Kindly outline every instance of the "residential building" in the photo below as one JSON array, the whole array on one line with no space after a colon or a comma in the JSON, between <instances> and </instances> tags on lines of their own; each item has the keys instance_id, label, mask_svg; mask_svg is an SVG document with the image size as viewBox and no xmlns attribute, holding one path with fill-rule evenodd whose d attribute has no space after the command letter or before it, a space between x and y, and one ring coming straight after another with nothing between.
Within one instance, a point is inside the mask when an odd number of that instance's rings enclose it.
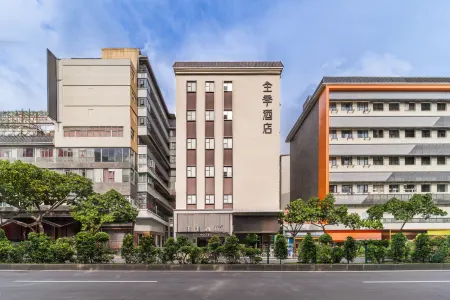
<instances>
[{"instance_id":1,"label":"residential building","mask_svg":"<svg viewBox=\"0 0 450 300\"><path fill-rule=\"evenodd\" d=\"M367 217L365 212L371 205L385 202L393 197L406 200L416 193L431 193L437 204L447 211L450 200L449 186L450 182L450 173L448 169L450 150L448 105L450 100L450 78L366 77L324 77L313 94L306 101L301 115L290 132L286 140L290 145L291 162L290 181L291 201L299 198L306 199L313 196L323 197L328 193L333 193L337 204L347 204L352 212L357 212L363 217ZM405 228L408 234L414 235L419 232L435 229L449 229L448 218L436 218L415 220ZM361 231L361 237L370 238L380 238L385 234L400 229L400 224L387 215L384 221L385 231ZM357 230L353 235L358 236Z\"/></svg>"},{"instance_id":2,"label":"residential building","mask_svg":"<svg viewBox=\"0 0 450 300\"><path fill-rule=\"evenodd\" d=\"M282 62L176 62L173 66L176 79L176 113L177 117L176 154L177 165L176 172L176 209L174 215L174 227L177 236L184 235L199 245L205 245L209 237L213 235L224 237L234 234L243 239L249 232L259 234L261 245L267 247L272 237L279 229L276 215L280 210L280 149L279 145L280 129L280 78L283 67Z\"/></svg>"},{"instance_id":3,"label":"residential building","mask_svg":"<svg viewBox=\"0 0 450 300\"><path fill-rule=\"evenodd\" d=\"M60 172L73 172L91 179L94 184L94 191L102 193L114 188L128 198L133 205L139 208L139 214L135 224L109 224L102 229L109 233L112 247L119 247L125 233L134 231L137 240L141 234L150 234L154 236L156 244L162 246L169 233L169 218L173 213L173 194L168 186L171 181L171 169L176 166L169 161L169 128L174 131L173 122L174 116L169 113L147 57L141 54L140 49L130 48L102 48L102 58L58 59L48 50L48 115L54 122L54 127L50 134L42 137L40 132L24 138L19 131L9 137L0 137L3 142L0 151L4 152L3 159L14 160L18 159ZM15 144L9 141L21 141Z\"/></svg>"}]
</instances>

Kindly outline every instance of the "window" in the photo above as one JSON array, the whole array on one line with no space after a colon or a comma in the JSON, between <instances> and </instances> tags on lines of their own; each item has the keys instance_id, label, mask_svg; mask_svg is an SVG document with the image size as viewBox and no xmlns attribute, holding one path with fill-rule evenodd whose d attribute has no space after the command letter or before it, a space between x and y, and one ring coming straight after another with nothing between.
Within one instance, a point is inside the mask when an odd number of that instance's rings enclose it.
<instances>
[{"instance_id":1,"label":"window","mask_svg":"<svg viewBox=\"0 0 450 300\"><path fill-rule=\"evenodd\" d=\"M437 184L437 192L441 193L442 192L447 192L447 185L445 184Z\"/></svg>"},{"instance_id":2,"label":"window","mask_svg":"<svg viewBox=\"0 0 450 300\"><path fill-rule=\"evenodd\" d=\"M413 129L406 129L405 132L405 137L408 138L414 138L415 136L415 130Z\"/></svg>"},{"instance_id":3,"label":"window","mask_svg":"<svg viewBox=\"0 0 450 300\"><path fill-rule=\"evenodd\" d=\"M413 184L405 184L404 187L404 192L409 193L413 193L417 191L416 188L417 187Z\"/></svg>"},{"instance_id":4,"label":"window","mask_svg":"<svg viewBox=\"0 0 450 300\"><path fill-rule=\"evenodd\" d=\"M214 195L205 195L205 204L214 204Z\"/></svg>"},{"instance_id":5,"label":"window","mask_svg":"<svg viewBox=\"0 0 450 300\"><path fill-rule=\"evenodd\" d=\"M214 121L214 111L205 111L205 117L206 121Z\"/></svg>"},{"instance_id":6,"label":"window","mask_svg":"<svg viewBox=\"0 0 450 300\"><path fill-rule=\"evenodd\" d=\"M224 92L228 91L232 91L232 82L224 82L223 87Z\"/></svg>"},{"instance_id":7,"label":"window","mask_svg":"<svg viewBox=\"0 0 450 300\"><path fill-rule=\"evenodd\" d=\"M384 165L384 158L382 157L373 157L373 164L376 165Z\"/></svg>"},{"instance_id":8,"label":"window","mask_svg":"<svg viewBox=\"0 0 450 300\"><path fill-rule=\"evenodd\" d=\"M147 117L138 117L138 125L141 126L145 126L145 118Z\"/></svg>"},{"instance_id":9,"label":"window","mask_svg":"<svg viewBox=\"0 0 450 300\"><path fill-rule=\"evenodd\" d=\"M176 150L176 143L174 142L170 142L170 150Z\"/></svg>"},{"instance_id":10,"label":"window","mask_svg":"<svg viewBox=\"0 0 450 300\"><path fill-rule=\"evenodd\" d=\"M335 130L330 130L329 132L331 140L332 139L337 139L337 130L333 129Z\"/></svg>"},{"instance_id":11,"label":"window","mask_svg":"<svg viewBox=\"0 0 450 300\"><path fill-rule=\"evenodd\" d=\"M373 110L376 111L383 111L384 109L384 104L382 103L373 103Z\"/></svg>"},{"instance_id":12,"label":"window","mask_svg":"<svg viewBox=\"0 0 450 300\"><path fill-rule=\"evenodd\" d=\"M232 176L232 167L224 167L223 176L225 178L231 178Z\"/></svg>"},{"instance_id":13,"label":"window","mask_svg":"<svg viewBox=\"0 0 450 300\"><path fill-rule=\"evenodd\" d=\"M172 155L170 155L170 162L171 164L175 164L176 162L176 156Z\"/></svg>"},{"instance_id":14,"label":"window","mask_svg":"<svg viewBox=\"0 0 450 300\"><path fill-rule=\"evenodd\" d=\"M231 204L233 203L232 196L233 195L224 195L224 203L227 204Z\"/></svg>"},{"instance_id":15,"label":"window","mask_svg":"<svg viewBox=\"0 0 450 300\"><path fill-rule=\"evenodd\" d=\"M406 103L405 106L405 110L408 111L415 111L416 109L415 103Z\"/></svg>"},{"instance_id":16,"label":"window","mask_svg":"<svg viewBox=\"0 0 450 300\"><path fill-rule=\"evenodd\" d=\"M208 81L206 82L205 83L205 92L214 92L214 82Z\"/></svg>"},{"instance_id":17,"label":"window","mask_svg":"<svg viewBox=\"0 0 450 300\"><path fill-rule=\"evenodd\" d=\"M437 103L437 110L440 111L446 111L446 103Z\"/></svg>"},{"instance_id":18,"label":"window","mask_svg":"<svg viewBox=\"0 0 450 300\"><path fill-rule=\"evenodd\" d=\"M8 149L2 148L4 149L0 149L0 157L4 157L4 158L8 157L12 157L12 149Z\"/></svg>"},{"instance_id":19,"label":"window","mask_svg":"<svg viewBox=\"0 0 450 300\"><path fill-rule=\"evenodd\" d=\"M337 111L337 105L334 101L333 103L330 103L329 106L329 110L333 112L333 111Z\"/></svg>"},{"instance_id":20,"label":"window","mask_svg":"<svg viewBox=\"0 0 450 300\"><path fill-rule=\"evenodd\" d=\"M187 169L187 177L191 178L195 178L196 176L196 167L190 166L188 166Z\"/></svg>"},{"instance_id":21,"label":"window","mask_svg":"<svg viewBox=\"0 0 450 300\"><path fill-rule=\"evenodd\" d=\"M224 120L232 120L232 111L224 111Z\"/></svg>"},{"instance_id":22,"label":"window","mask_svg":"<svg viewBox=\"0 0 450 300\"><path fill-rule=\"evenodd\" d=\"M422 138L430 138L431 136L431 131L429 130L422 130Z\"/></svg>"},{"instance_id":23,"label":"window","mask_svg":"<svg viewBox=\"0 0 450 300\"><path fill-rule=\"evenodd\" d=\"M444 129L439 130L437 131L437 135L439 138L443 138L446 137L446 130Z\"/></svg>"},{"instance_id":24,"label":"window","mask_svg":"<svg viewBox=\"0 0 450 300\"><path fill-rule=\"evenodd\" d=\"M415 165L415 157L405 157L405 165Z\"/></svg>"},{"instance_id":25,"label":"window","mask_svg":"<svg viewBox=\"0 0 450 300\"><path fill-rule=\"evenodd\" d=\"M187 121L195 121L196 119L196 111L187 111Z\"/></svg>"},{"instance_id":26,"label":"window","mask_svg":"<svg viewBox=\"0 0 450 300\"><path fill-rule=\"evenodd\" d=\"M357 185L357 193L368 193L368 185Z\"/></svg>"},{"instance_id":27,"label":"window","mask_svg":"<svg viewBox=\"0 0 450 300\"><path fill-rule=\"evenodd\" d=\"M196 92L196 81L188 81L187 84L187 92Z\"/></svg>"},{"instance_id":28,"label":"window","mask_svg":"<svg viewBox=\"0 0 450 300\"><path fill-rule=\"evenodd\" d=\"M399 157L389 157L389 165L399 165Z\"/></svg>"},{"instance_id":29,"label":"window","mask_svg":"<svg viewBox=\"0 0 450 300\"><path fill-rule=\"evenodd\" d=\"M446 165L446 157L444 156L438 156L437 159L437 165Z\"/></svg>"},{"instance_id":30,"label":"window","mask_svg":"<svg viewBox=\"0 0 450 300\"><path fill-rule=\"evenodd\" d=\"M194 150L192 149L196 149L196 139L187 139L187 149Z\"/></svg>"},{"instance_id":31,"label":"window","mask_svg":"<svg viewBox=\"0 0 450 300\"><path fill-rule=\"evenodd\" d=\"M332 193L337 193L337 185L329 185L329 192Z\"/></svg>"},{"instance_id":32,"label":"window","mask_svg":"<svg viewBox=\"0 0 450 300\"><path fill-rule=\"evenodd\" d=\"M366 138L370 137L368 135L368 130L358 130L357 132L358 138Z\"/></svg>"},{"instance_id":33,"label":"window","mask_svg":"<svg viewBox=\"0 0 450 300\"><path fill-rule=\"evenodd\" d=\"M380 129L382 130L373 130L373 137L376 138L383 138L384 136L384 130Z\"/></svg>"},{"instance_id":34,"label":"window","mask_svg":"<svg viewBox=\"0 0 450 300\"><path fill-rule=\"evenodd\" d=\"M352 103L350 102L343 102L345 103L341 103L341 110L344 111L353 111Z\"/></svg>"},{"instance_id":35,"label":"window","mask_svg":"<svg viewBox=\"0 0 450 300\"><path fill-rule=\"evenodd\" d=\"M358 165L365 165L363 166L369 165L369 162L368 157L358 157L357 159Z\"/></svg>"},{"instance_id":36,"label":"window","mask_svg":"<svg viewBox=\"0 0 450 300\"><path fill-rule=\"evenodd\" d=\"M176 131L174 130L169 130L169 136L172 137L176 137Z\"/></svg>"},{"instance_id":37,"label":"window","mask_svg":"<svg viewBox=\"0 0 450 300\"><path fill-rule=\"evenodd\" d=\"M59 148L58 151L58 157L73 157L73 149L67 148ZM108 162L108 158L102 160L105 162ZM106 152L104 151L108 149L103 149L103 152ZM104 153L103 155L105 155ZM108 155L107 153L106 155Z\"/></svg>"},{"instance_id":38,"label":"window","mask_svg":"<svg viewBox=\"0 0 450 300\"><path fill-rule=\"evenodd\" d=\"M352 190L353 186L351 185L342 185L342 193L346 193L351 194L352 192Z\"/></svg>"},{"instance_id":39,"label":"window","mask_svg":"<svg viewBox=\"0 0 450 300\"><path fill-rule=\"evenodd\" d=\"M399 111L399 107L400 107L399 103L389 103L389 111Z\"/></svg>"},{"instance_id":40,"label":"window","mask_svg":"<svg viewBox=\"0 0 450 300\"><path fill-rule=\"evenodd\" d=\"M224 149L230 149L234 148L232 146L232 138L224 138Z\"/></svg>"},{"instance_id":41,"label":"window","mask_svg":"<svg viewBox=\"0 0 450 300\"><path fill-rule=\"evenodd\" d=\"M138 81L138 88L146 88L147 84L146 79L144 78L139 78Z\"/></svg>"},{"instance_id":42,"label":"window","mask_svg":"<svg viewBox=\"0 0 450 300\"><path fill-rule=\"evenodd\" d=\"M341 164L347 166L353 165L352 164L352 157L348 157L345 156L341 157Z\"/></svg>"},{"instance_id":43,"label":"window","mask_svg":"<svg viewBox=\"0 0 450 300\"><path fill-rule=\"evenodd\" d=\"M330 157L330 162L331 166L337 166L337 158L335 157Z\"/></svg>"},{"instance_id":44,"label":"window","mask_svg":"<svg viewBox=\"0 0 450 300\"><path fill-rule=\"evenodd\" d=\"M424 111L430 111L431 109L431 104L429 103L421 103L421 110Z\"/></svg>"},{"instance_id":45,"label":"window","mask_svg":"<svg viewBox=\"0 0 450 300\"><path fill-rule=\"evenodd\" d=\"M392 184L390 185L389 186L389 193L395 193L399 192L399 185L397 184Z\"/></svg>"},{"instance_id":46,"label":"window","mask_svg":"<svg viewBox=\"0 0 450 300\"><path fill-rule=\"evenodd\" d=\"M145 106L146 101L146 98L138 98L138 106L141 107L145 107L146 105Z\"/></svg>"},{"instance_id":47,"label":"window","mask_svg":"<svg viewBox=\"0 0 450 300\"><path fill-rule=\"evenodd\" d=\"M40 149L40 157L47 158L52 158L53 156L53 149ZM0 156L1 158L1 154Z\"/></svg>"},{"instance_id":48,"label":"window","mask_svg":"<svg viewBox=\"0 0 450 300\"><path fill-rule=\"evenodd\" d=\"M34 157L34 148L23 148L22 151L22 156L20 157Z\"/></svg>"},{"instance_id":49,"label":"window","mask_svg":"<svg viewBox=\"0 0 450 300\"><path fill-rule=\"evenodd\" d=\"M214 177L214 167L210 166L206 166L208 167L205 167L206 173L205 171L205 176L208 177Z\"/></svg>"},{"instance_id":50,"label":"window","mask_svg":"<svg viewBox=\"0 0 450 300\"><path fill-rule=\"evenodd\" d=\"M196 195L187 195L187 204L196 204Z\"/></svg>"},{"instance_id":51,"label":"window","mask_svg":"<svg viewBox=\"0 0 450 300\"><path fill-rule=\"evenodd\" d=\"M430 184L422 184L421 187L421 192L424 193L429 193L431 189L430 188Z\"/></svg>"},{"instance_id":52,"label":"window","mask_svg":"<svg viewBox=\"0 0 450 300\"><path fill-rule=\"evenodd\" d=\"M205 149L211 150L214 149L214 139L210 138L206 138L208 139L205 139Z\"/></svg>"},{"instance_id":53,"label":"window","mask_svg":"<svg viewBox=\"0 0 450 300\"><path fill-rule=\"evenodd\" d=\"M424 165L429 165L431 164L430 160L431 161L430 157L421 157L421 164Z\"/></svg>"},{"instance_id":54,"label":"window","mask_svg":"<svg viewBox=\"0 0 450 300\"><path fill-rule=\"evenodd\" d=\"M358 102L357 105L357 110L360 111L366 111L370 110L368 108L368 102Z\"/></svg>"},{"instance_id":55,"label":"window","mask_svg":"<svg viewBox=\"0 0 450 300\"><path fill-rule=\"evenodd\" d=\"M373 192L376 193L384 193L384 185L373 185Z\"/></svg>"},{"instance_id":56,"label":"window","mask_svg":"<svg viewBox=\"0 0 450 300\"><path fill-rule=\"evenodd\" d=\"M64 133L64 137L123 137L123 127L115 126L111 127L107 126L91 127L92 126L86 127L73 127L69 126L69 127L65 126L63 129ZM137 119L135 121L137 124Z\"/></svg>"},{"instance_id":57,"label":"window","mask_svg":"<svg viewBox=\"0 0 450 300\"><path fill-rule=\"evenodd\" d=\"M399 130L389 130L389 137L392 138L399 138L400 134L399 135Z\"/></svg>"},{"instance_id":58,"label":"window","mask_svg":"<svg viewBox=\"0 0 450 300\"><path fill-rule=\"evenodd\" d=\"M132 127L130 131L131 135L130 136L131 140L133 140L134 142L135 137L135 133L133 128Z\"/></svg>"},{"instance_id":59,"label":"window","mask_svg":"<svg viewBox=\"0 0 450 300\"><path fill-rule=\"evenodd\" d=\"M352 137L352 131L350 130L342 130L341 133L341 137L344 138L351 139Z\"/></svg>"}]
</instances>

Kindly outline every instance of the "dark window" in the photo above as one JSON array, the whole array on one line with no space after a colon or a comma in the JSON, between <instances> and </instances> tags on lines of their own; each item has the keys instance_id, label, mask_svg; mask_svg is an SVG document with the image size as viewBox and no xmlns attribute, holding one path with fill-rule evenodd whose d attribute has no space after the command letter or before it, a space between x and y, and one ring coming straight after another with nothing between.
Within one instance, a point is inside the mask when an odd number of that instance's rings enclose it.
<instances>
[{"instance_id":1,"label":"dark window","mask_svg":"<svg viewBox=\"0 0 450 300\"><path fill-rule=\"evenodd\" d=\"M344 102L346 103L341 103L341 110L344 111L351 111L353 110L352 103L350 102Z\"/></svg>"},{"instance_id":2,"label":"dark window","mask_svg":"<svg viewBox=\"0 0 450 300\"><path fill-rule=\"evenodd\" d=\"M415 136L415 130L413 129L409 129L405 130L405 137L408 138L414 138Z\"/></svg>"},{"instance_id":3,"label":"dark window","mask_svg":"<svg viewBox=\"0 0 450 300\"><path fill-rule=\"evenodd\" d=\"M329 110L332 111L337 111L337 107L336 103L330 103L329 106Z\"/></svg>"},{"instance_id":4,"label":"dark window","mask_svg":"<svg viewBox=\"0 0 450 300\"><path fill-rule=\"evenodd\" d=\"M437 136L440 138L445 138L446 136L446 130L444 129L439 130L437 132Z\"/></svg>"},{"instance_id":5,"label":"dark window","mask_svg":"<svg viewBox=\"0 0 450 300\"><path fill-rule=\"evenodd\" d=\"M415 157L405 157L405 165L415 165Z\"/></svg>"},{"instance_id":6,"label":"dark window","mask_svg":"<svg viewBox=\"0 0 450 300\"><path fill-rule=\"evenodd\" d=\"M144 79L140 78L139 80L138 78L138 88L146 88L146 79Z\"/></svg>"},{"instance_id":7,"label":"dark window","mask_svg":"<svg viewBox=\"0 0 450 300\"><path fill-rule=\"evenodd\" d=\"M341 133L341 137L344 138L352 138L352 131L350 130L342 130Z\"/></svg>"},{"instance_id":8,"label":"dark window","mask_svg":"<svg viewBox=\"0 0 450 300\"><path fill-rule=\"evenodd\" d=\"M384 165L384 158L382 157L373 157L373 164L376 165Z\"/></svg>"},{"instance_id":9,"label":"dark window","mask_svg":"<svg viewBox=\"0 0 450 300\"><path fill-rule=\"evenodd\" d=\"M376 138L383 138L384 136L384 130L373 130L373 137Z\"/></svg>"},{"instance_id":10,"label":"dark window","mask_svg":"<svg viewBox=\"0 0 450 300\"><path fill-rule=\"evenodd\" d=\"M447 185L445 184L437 184L437 192L447 192Z\"/></svg>"},{"instance_id":11,"label":"dark window","mask_svg":"<svg viewBox=\"0 0 450 300\"><path fill-rule=\"evenodd\" d=\"M351 185L342 185L342 193L346 193L351 194L352 192L352 190L353 186Z\"/></svg>"},{"instance_id":12,"label":"dark window","mask_svg":"<svg viewBox=\"0 0 450 300\"><path fill-rule=\"evenodd\" d=\"M399 165L399 157L389 157L389 165Z\"/></svg>"},{"instance_id":13,"label":"dark window","mask_svg":"<svg viewBox=\"0 0 450 300\"><path fill-rule=\"evenodd\" d=\"M329 192L332 193L337 193L337 185L329 185Z\"/></svg>"},{"instance_id":14,"label":"dark window","mask_svg":"<svg viewBox=\"0 0 450 300\"><path fill-rule=\"evenodd\" d=\"M405 110L408 111L415 111L416 109L415 103L406 103L405 106Z\"/></svg>"},{"instance_id":15,"label":"dark window","mask_svg":"<svg viewBox=\"0 0 450 300\"><path fill-rule=\"evenodd\" d=\"M444 156L438 156L437 159L437 165L445 165L446 163L446 157Z\"/></svg>"},{"instance_id":16,"label":"dark window","mask_svg":"<svg viewBox=\"0 0 450 300\"><path fill-rule=\"evenodd\" d=\"M393 184L389 185L389 191L390 193L394 193L399 192L399 185L397 184Z\"/></svg>"},{"instance_id":17,"label":"dark window","mask_svg":"<svg viewBox=\"0 0 450 300\"><path fill-rule=\"evenodd\" d=\"M421 103L421 110L424 111L430 111L431 109L431 104L429 103Z\"/></svg>"},{"instance_id":18,"label":"dark window","mask_svg":"<svg viewBox=\"0 0 450 300\"><path fill-rule=\"evenodd\" d=\"M23 152L22 157L34 157L34 148L23 148Z\"/></svg>"},{"instance_id":19,"label":"dark window","mask_svg":"<svg viewBox=\"0 0 450 300\"><path fill-rule=\"evenodd\" d=\"M389 111L399 111L399 107L400 107L399 103L389 103Z\"/></svg>"},{"instance_id":20,"label":"dark window","mask_svg":"<svg viewBox=\"0 0 450 300\"><path fill-rule=\"evenodd\" d=\"M430 157L421 157L421 164L424 165L429 165L431 164L431 160Z\"/></svg>"},{"instance_id":21,"label":"dark window","mask_svg":"<svg viewBox=\"0 0 450 300\"><path fill-rule=\"evenodd\" d=\"M383 111L384 109L384 104L382 103L373 103L373 110L376 111Z\"/></svg>"},{"instance_id":22,"label":"dark window","mask_svg":"<svg viewBox=\"0 0 450 300\"><path fill-rule=\"evenodd\" d=\"M352 157L347 157L343 156L345 157L341 157L341 164L347 166L353 165L352 164Z\"/></svg>"},{"instance_id":23,"label":"dark window","mask_svg":"<svg viewBox=\"0 0 450 300\"><path fill-rule=\"evenodd\" d=\"M431 131L429 130L422 130L422 138L430 138L431 136Z\"/></svg>"},{"instance_id":24,"label":"dark window","mask_svg":"<svg viewBox=\"0 0 450 300\"><path fill-rule=\"evenodd\" d=\"M100 148L96 148L94 151L95 162L101 162L101 150Z\"/></svg>"},{"instance_id":25,"label":"dark window","mask_svg":"<svg viewBox=\"0 0 450 300\"><path fill-rule=\"evenodd\" d=\"M337 131L335 130L330 130L329 134L331 139L337 139Z\"/></svg>"},{"instance_id":26,"label":"dark window","mask_svg":"<svg viewBox=\"0 0 450 300\"><path fill-rule=\"evenodd\" d=\"M358 130L357 132L358 138L368 138L368 130Z\"/></svg>"},{"instance_id":27,"label":"dark window","mask_svg":"<svg viewBox=\"0 0 450 300\"><path fill-rule=\"evenodd\" d=\"M358 102L357 105L357 110L360 111L366 111L370 110L368 108L368 103L366 102Z\"/></svg>"},{"instance_id":28,"label":"dark window","mask_svg":"<svg viewBox=\"0 0 450 300\"><path fill-rule=\"evenodd\" d=\"M446 103L437 103L437 110L440 111L446 111Z\"/></svg>"},{"instance_id":29,"label":"dark window","mask_svg":"<svg viewBox=\"0 0 450 300\"><path fill-rule=\"evenodd\" d=\"M430 185L428 184L422 184L421 187L421 191L422 193L426 193L430 192Z\"/></svg>"},{"instance_id":30,"label":"dark window","mask_svg":"<svg viewBox=\"0 0 450 300\"><path fill-rule=\"evenodd\" d=\"M399 136L399 130L389 130L389 137L392 138L399 138L400 134Z\"/></svg>"}]
</instances>

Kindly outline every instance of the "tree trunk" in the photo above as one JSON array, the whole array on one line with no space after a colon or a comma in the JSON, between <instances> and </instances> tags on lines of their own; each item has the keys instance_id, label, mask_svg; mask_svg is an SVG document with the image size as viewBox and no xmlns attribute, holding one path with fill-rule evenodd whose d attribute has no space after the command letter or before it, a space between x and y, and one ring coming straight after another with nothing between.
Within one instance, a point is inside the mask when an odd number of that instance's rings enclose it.
<instances>
[{"instance_id":1,"label":"tree trunk","mask_svg":"<svg viewBox=\"0 0 450 300\"><path fill-rule=\"evenodd\" d=\"M38 224L38 230L39 228L38 232L39 234L43 234L45 233L44 228L40 220Z\"/></svg>"},{"instance_id":2,"label":"tree trunk","mask_svg":"<svg viewBox=\"0 0 450 300\"><path fill-rule=\"evenodd\" d=\"M400 229L400 231L402 231L406 223L406 220L402 225Z\"/></svg>"}]
</instances>

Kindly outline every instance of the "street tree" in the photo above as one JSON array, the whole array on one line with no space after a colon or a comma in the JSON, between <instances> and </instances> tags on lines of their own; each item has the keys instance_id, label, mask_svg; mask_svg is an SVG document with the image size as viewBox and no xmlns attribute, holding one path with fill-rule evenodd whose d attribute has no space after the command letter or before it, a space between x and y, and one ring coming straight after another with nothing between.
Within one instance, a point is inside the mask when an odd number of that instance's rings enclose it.
<instances>
[{"instance_id":1,"label":"street tree","mask_svg":"<svg viewBox=\"0 0 450 300\"><path fill-rule=\"evenodd\" d=\"M398 221L402 222L400 230L401 232L405 225L413 219L414 217L419 216L424 219L428 219L432 216L443 216L447 215L447 212L437 207L432 198L431 194L414 194L409 200L405 201L396 198L392 198L384 204L378 204L373 206L367 210L370 220L382 220L384 212L390 214Z\"/></svg>"},{"instance_id":2,"label":"street tree","mask_svg":"<svg viewBox=\"0 0 450 300\"><path fill-rule=\"evenodd\" d=\"M276 237L274 252L276 258L280 260L280 265L281 263L281 261L287 259L288 257L288 247L286 239L283 234L278 234Z\"/></svg>"},{"instance_id":3,"label":"street tree","mask_svg":"<svg viewBox=\"0 0 450 300\"><path fill-rule=\"evenodd\" d=\"M360 220L359 219L355 221L355 217L353 214L351 219L348 216L348 209L346 205L336 206L335 204L335 200L332 194L328 194L323 200L317 197L312 197L307 201L306 206L307 221L314 225L321 228L325 233L326 229L326 226L338 225L341 224L355 227L359 225ZM348 225L344 223L349 222Z\"/></svg>"},{"instance_id":4,"label":"street tree","mask_svg":"<svg viewBox=\"0 0 450 300\"><path fill-rule=\"evenodd\" d=\"M309 207L302 199L298 199L291 202L287 205L284 213L282 212L278 215L280 225L282 225L285 230L291 234L291 236L295 238L302 228L306 221L309 221L310 217L310 212Z\"/></svg>"},{"instance_id":5,"label":"street tree","mask_svg":"<svg viewBox=\"0 0 450 300\"><path fill-rule=\"evenodd\" d=\"M101 227L104 223L117 222L135 222L138 212L136 208L132 207L129 201L121 194L113 189L103 194L94 194L88 197L86 200L79 202L71 208L71 216L82 224L82 229L91 233L94 234L99 231Z\"/></svg>"},{"instance_id":6,"label":"street tree","mask_svg":"<svg viewBox=\"0 0 450 300\"><path fill-rule=\"evenodd\" d=\"M62 174L46 169L42 169L30 164L19 161L12 162L6 161L0 161L0 200L14 207L21 213L25 213L34 220L34 224L37 225L39 233L43 233L44 229L42 223L43 218L50 214L63 204L70 205L83 202L89 196L93 193L92 181L84 177L74 173Z\"/></svg>"}]
</instances>

